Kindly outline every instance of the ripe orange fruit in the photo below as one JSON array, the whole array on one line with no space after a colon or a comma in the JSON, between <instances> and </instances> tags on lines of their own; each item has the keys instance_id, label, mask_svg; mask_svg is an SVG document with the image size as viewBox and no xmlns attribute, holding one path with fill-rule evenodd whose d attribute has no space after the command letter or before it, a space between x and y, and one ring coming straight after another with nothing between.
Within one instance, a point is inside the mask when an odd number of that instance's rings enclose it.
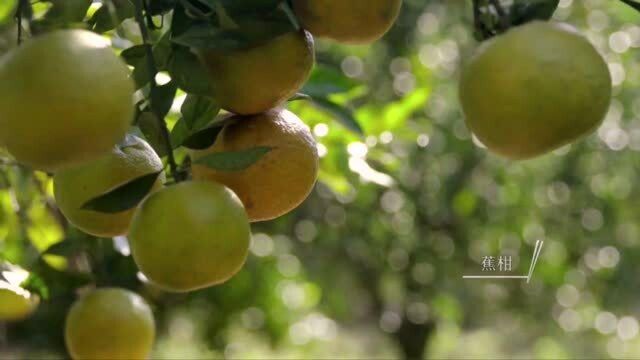
<instances>
[{"instance_id":1,"label":"ripe orange fruit","mask_svg":"<svg viewBox=\"0 0 640 360\"><path fill-rule=\"evenodd\" d=\"M207 150L192 152L194 162L192 169L194 179L206 180L219 182L231 188L241 199L247 211L250 221L260 221L273 219L289 212L302 203L310 193L317 179L319 160L315 141L308 127L294 114L286 110L276 109L259 115L249 116L234 116L219 135L214 145ZM198 159L214 153L242 151L261 146L271 148L271 151L247 168L239 171L219 171L197 163Z\"/></svg>"},{"instance_id":2,"label":"ripe orange fruit","mask_svg":"<svg viewBox=\"0 0 640 360\"><path fill-rule=\"evenodd\" d=\"M240 270L244 263L248 253L250 234L249 222L241 202L231 190L217 183L194 181L189 181L161 189L148 197L134 214L129 237L133 257L141 271L153 284L166 290L179 292L195 290L225 282Z\"/></svg>"},{"instance_id":3,"label":"ripe orange fruit","mask_svg":"<svg viewBox=\"0 0 640 360\"><path fill-rule=\"evenodd\" d=\"M401 8L402 0L293 0L294 11L304 27L315 36L330 38L341 42L358 44L374 42L383 36L390 28L397 18Z\"/></svg>"},{"instance_id":4,"label":"ripe orange fruit","mask_svg":"<svg viewBox=\"0 0 640 360\"><path fill-rule=\"evenodd\" d=\"M97 34L82 30L59 30L39 36L27 42L4 57L0 61L0 141L18 161L34 168L53 172L69 166L95 159L107 153L119 141L123 138L132 120L133 113L132 98L134 89L127 66L115 55L107 41Z\"/></svg>"},{"instance_id":5,"label":"ripe orange fruit","mask_svg":"<svg viewBox=\"0 0 640 360\"><path fill-rule=\"evenodd\" d=\"M84 296L75 302L67 315L65 327L65 337L66 345L70 355L74 359L147 359L151 353L155 336L155 325L152 311L144 299L138 295L128 290L115 288L102 288L94 291Z\"/></svg>"},{"instance_id":6,"label":"ripe orange fruit","mask_svg":"<svg viewBox=\"0 0 640 360\"><path fill-rule=\"evenodd\" d=\"M67 219L81 230L95 236L104 237L112 237L127 234L134 209L116 213L104 213L81 208L86 202L128 182L145 175L162 171L163 167L162 161L151 147L143 140L132 136L125 145L115 145L110 153L94 161L62 170L54 175L54 193L57 204ZM164 182L164 174L160 174L152 190L160 189Z\"/></svg>"},{"instance_id":7,"label":"ripe orange fruit","mask_svg":"<svg viewBox=\"0 0 640 360\"><path fill-rule=\"evenodd\" d=\"M307 79L314 64L314 54L313 39L310 34L304 31L284 34L268 42L249 49L240 50L227 53L218 51L204 50L200 51L199 57L209 72L215 98L218 104L224 109L237 114L257 114L268 110L279 105L295 94L300 89Z\"/></svg>"},{"instance_id":8,"label":"ripe orange fruit","mask_svg":"<svg viewBox=\"0 0 640 360\"><path fill-rule=\"evenodd\" d=\"M468 126L481 142L494 152L512 159L524 159L540 155L569 143L594 131L601 123L608 109L612 90L611 79L607 64L588 40L566 25L546 22L533 22L515 28L484 43L466 65L463 71L460 83L460 98Z\"/></svg>"}]
</instances>

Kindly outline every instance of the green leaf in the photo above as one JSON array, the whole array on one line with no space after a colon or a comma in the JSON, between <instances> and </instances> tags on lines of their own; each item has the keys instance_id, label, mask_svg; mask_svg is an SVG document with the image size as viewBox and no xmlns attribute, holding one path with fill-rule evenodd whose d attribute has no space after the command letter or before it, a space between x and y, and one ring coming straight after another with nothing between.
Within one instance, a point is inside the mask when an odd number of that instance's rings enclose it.
<instances>
[{"instance_id":1,"label":"green leaf","mask_svg":"<svg viewBox=\"0 0 640 360\"><path fill-rule=\"evenodd\" d=\"M222 124L217 124L201 129L190 134L181 144L187 148L197 150L202 150L206 149L210 147L214 144L223 128Z\"/></svg>"},{"instance_id":2,"label":"green leaf","mask_svg":"<svg viewBox=\"0 0 640 360\"><path fill-rule=\"evenodd\" d=\"M104 3L94 14L88 22L94 32L103 33L114 29L122 23L126 19L133 18L135 14L135 8L129 0L111 0L115 8L115 13L112 15L108 5Z\"/></svg>"},{"instance_id":3,"label":"green leaf","mask_svg":"<svg viewBox=\"0 0 640 360\"><path fill-rule=\"evenodd\" d=\"M136 45L126 49L122 51L120 55L127 64L133 66L137 66L139 62L143 61L146 56L146 45Z\"/></svg>"},{"instance_id":4,"label":"green leaf","mask_svg":"<svg viewBox=\"0 0 640 360\"><path fill-rule=\"evenodd\" d=\"M81 208L85 210L90 210L105 213L117 213L135 208L150 192L162 171L160 171L139 177L113 189L97 197L86 202Z\"/></svg>"},{"instance_id":5,"label":"green leaf","mask_svg":"<svg viewBox=\"0 0 640 360\"><path fill-rule=\"evenodd\" d=\"M169 60L167 68L171 77L178 87L188 93L205 96L211 94L211 91L208 74L206 70L198 59L196 55L192 53L189 49L181 46L175 46Z\"/></svg>"},{"instance_id":6,"label":"green leaf","mask_svg":"<svg viewBox=\"0 0 640 360\"><path fill-rule=\"evenodd\" d=\"M223 29L207 23L196 24L172 39L173 42L187 47L194 47L194 48L227 52L249 48L265 43L272 39L296 30L286 16L283 18L269 19L251 18L247 18L238 23L238 28L232 29Z\"/></svg>"},{"instance_id":7,"label":"green leaf","mask_svg":"<svg viewBox=\"0 0 640 360\"><path fill-rule=\"evenodd\" d=\"M516 26L535 20L541 20L545 21L550 19L557 8L559 4L559 0L530 0L525 2L517 1L511 6L510 13L510 24Z\"/></svg>"},{"instance_id":8,"label":"green leaf","mask_svg":"<svg viewBox=\"0 0 640 360\"><path fill-rule=\"evenodd\" d=\"M348 129L355 133L359 135L364 135L364 131L356 119L352 111L348 108L344 106L338 104L328 99L319 97L313 97L312 102L316 107L333 115L336 120Z\"/></svg>"},{"instance_id":9,"label":"green leaf","mask_svg":"<svg viewBox=\"0 0 640 360\"><path fill-rule=\"evenodd\" d=\"M168 113L172 107L175 96L177 89L177 87L174 81L170 81L169 83L159 86L153 87L150 94L151 102L151 106L155 114L161 118L164 118Z\"/></svg>"},{"instance_id":10,"label":"green leaf","mask_svg":"<svg viewBox=\"0 0 640 360\"><path fill-rule=\"evenodd\" d=\"M239 151L222 152L210 154L195 161L195 163L200 164L219 171L239 171L247 168L259 160L273 149L270 147L259 146L247 150Z\"/></svg>"},{"instance_id":11,"label":"green leaf","mask_svg":"<svg viewBox=\"0 0 640 360\"><path fill-rule=\"evenodd\" d=\"M42 255L56 255L60 256L67 257L74 255L87 249L83 242L64 240L65 241L58 242L52 245L43 252Z\"/></svg>"},{"instance_id":12,"label":"green leaf","mask_svg":"<svg viewBox=\"0 0 640 360\"><path fill-rule=\"evenodd\" d=\"M148 142L160 157L166 156L167 154L162 133L163 130L160 128L160 124L156 115L148 110L140 113L136 121L138 127Z\"/></svg>"},{"instance_id":13,"label":"green leaf","mask_svg":"<svg viewBox=\"0 0 640 360\"><path fill-rule=\"evenodd\" d=\"M639 12L640 12L640 3L630 0L619 0L621 1L634 9Z\"/></svg>"},{"instance_id":14,"label":"green leaf","mask_svg":"<svg viewBox=\"0 0 640 360\"><path fill-rule=\"evenodd\" d=\"M327 97L328 95L347 92L360 85L358 82L348 78L334 68L326 66L318 65L314 69L309 79L302 90L302 92L313 97Z\"/></svg>"},{"instance_id":15,"label":"green leaf","mask_svg":"<svg viewBox=\"0 0 640 360\"><path fill-rule=\"evenodd\" d=\"M166 13L173 9L176 5L177 1L175 0L154 0L149 2L149 13L152 15L158 15Z\"/></svg>"},{"instance_id":16,"label":"green leaf","mask_svg":"<svg viewBox=\"0 0 640 360\"><path fill-rule=\"evenodd\" d=\"M148 64L146 56L147 54L147 45L136 45L124 50L121 54L126 63L134 67L133 76L137 88L141 88L148 84L150 80ZM172 45L169 39L170 32L166 32L161 38L160 40L153 45L152 53L156 66L159 71L167 70L172 54Z\"/></svg>"},{"instance_id":17,"label":"green leaf","mask_svg":"<svg viewBox=\"0 0 640 360\"><path fill-rule=\"evenodd\" d=\"M36 274L32 272L29 276L24 282L21 286L22 287L27 290L38 295L42 299L46 301L50 298L50 292L45 282L41 277Z\"/></svg>"},{"instance_id":18,"label":"green leaf","mask_svg":"<svg viewBox=\"0 0 640 360\"><path fill-rule=\"evenodd\" d=\"M284 0L245 0L241 1L235 0L197 0L199 3L208 5L211 10L215 9L215 4L219 3L224 7L227 12L234 15L252 13L262 13L274 10Z\"/></svg>"},{"instance_id":19,"label":"green leaf","mask_svg":"<svg viewBox=\"0 0 640 360\"><path fill-rule=\"evenodd\" d=\"M32 21L31 26L34 32L38 33L54 29L67 27L71 24L81 23L83 21L92 2L91 0L50 0L51 6L44 16L40 19Z\"/></svg>"},{"instance_id":20,"label":"green leaf","mask_svg":"<svg viewBox=\"0 0 640 360\"><path fill-rule=\"evenodd\" d=\"M219 113L220 109L211 99L201 96L193 95L188 95L181 108L182 117L176 124L172 130L171 135L171 140L173 148L184 146L191 149L203 149L207 148L213 144L222 128L222 123L212 124L215 120L216 115Z\"/></svg>"},{"instance_id":21,"label":"green leaf","mask_svg":"<svg viewBox=\"0 0 640 360\"><path fill-rule=\"evenodd\" d=\"M189 94L186 98L181 108L182 115L190 129L200 129L208 125L215 117L219 113L220 109L212 100L206 97Z\"/></svg>"}]
</instances>

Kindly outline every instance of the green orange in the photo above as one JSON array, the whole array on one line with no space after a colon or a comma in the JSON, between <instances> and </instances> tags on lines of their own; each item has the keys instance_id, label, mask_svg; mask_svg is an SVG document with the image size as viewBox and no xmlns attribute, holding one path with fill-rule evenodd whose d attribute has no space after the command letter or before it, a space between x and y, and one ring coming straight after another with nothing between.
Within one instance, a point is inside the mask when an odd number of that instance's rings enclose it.
<instances>
[{"instance_id":1,"label":"green orange","mask_svg":"<svg viewBox=\"0 0 640 360\"><path fill-rule=\"evenodd\" d=\"M54 192L56 201L60 209L68 220L80 229L94 236L107 237L122 235L127 233L135 209L114 213L106 213L82 209L83 205L90 200L110 191L142 176L162 171L163 167L162 161L151 147L144 141L136 137L130 136L124 144L114 146L110 153L94 161L64 169L54 175ZM152 190L162 187L164 180L164 174L160 174Z\"/></svg>"},{"instance_id":2,"label":"green orange","mask_svg":"<svg viewBox=\"0 0 640 360\"><path fill-rule=\"evenodd\" d=\"M574 29L564 24L537 21L517 27L482 44L463 69L460 84L460 98L467 125L482 143L493 152L512 159L525 159L540 155L572 142L593 132L601 123L608 110L612 89L611 79L607 64L591 43Z\"/></svg>"},{"instance_id":3,"label":"green orange","mask_svg":"<svg viewBox=\"0 0 640 360\"><path fill-rule=\"evenodd\" d=\"M84 296L75 302L68 313L65 326L65 337L66 345L70 355L74 359L147 359L151 353L155 336L155 325L152 311L144 299L138 295L128 290L116 288L103 288L94 291Z\"/></svg>"},{"instance_id":4,"label":"green orange","mask_svg":"<svg viewBox=\"0 0 640 360\"><path fill-rule=\"evenodd\" d=\"M249 222L241 202L233 192L224 186L216 183L196 181L188 181L161 189L148 197L138 209L133 219L129 237L133 257L140 270L154 285L169 291L182 292L194 290L222 283L229 279L242 268L248 253L250 234Z\"/></svg>"},{"instance_id":5,"label":"green orange","mask_svg":"<svg viewBox=\"0 0 640 360\"><path fill-rule=\"evenodd\" d=\"M18 161L34 168L53 172L69 166L93 160L107 153L119 141L123 138L132 120L133 112L132 98L134 87L129 77L129 71L125 63L116 56L106 39L92 32L83 30L59 30L35 37L0 59L0 141Z\"/></svg>"}]
</instances>

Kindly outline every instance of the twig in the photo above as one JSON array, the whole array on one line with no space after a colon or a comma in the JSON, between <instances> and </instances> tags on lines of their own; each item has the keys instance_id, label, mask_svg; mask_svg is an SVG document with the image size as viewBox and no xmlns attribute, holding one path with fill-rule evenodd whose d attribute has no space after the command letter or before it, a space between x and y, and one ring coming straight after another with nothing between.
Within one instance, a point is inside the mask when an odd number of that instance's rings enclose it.
<instances>
[{"instance_id":1,"label":"twig","mask_svg":"<svg viewBox=\"0 0 640 360\"><path fill-rule=\"evenodd\" d=\"M170 135L164 118L159 114L154 106L152 97L158 86L155 80L155 77L158 72L153 55L152 45L149 42L149 36L148 29L145 23L145 19L143 13L143 7L142 0L134 0L135 10L135 18L141 32L143 43L146 49L147 66L149 71L150 91L149 103L152 111L156 116L160 128L161 134L165 147L167 153L170 170L172 177L177 181L181 181L180 176L177 170L177 166L170 139Z\"/></svg>"},{"instance_id":2,"label":"twig","mask_svg":"<svg viewBox=\"0 0 640 360\"><path fill-rule=\"evenodd\" d=\"M22 18L26 3L27 4L28 4L28 0L19 0L18 5L16 11L15 17L17 24L18 27L17 32L17 43L19 46L22 42L22 35L23 31L22 24Z\"/></svg>"}]
</instances>

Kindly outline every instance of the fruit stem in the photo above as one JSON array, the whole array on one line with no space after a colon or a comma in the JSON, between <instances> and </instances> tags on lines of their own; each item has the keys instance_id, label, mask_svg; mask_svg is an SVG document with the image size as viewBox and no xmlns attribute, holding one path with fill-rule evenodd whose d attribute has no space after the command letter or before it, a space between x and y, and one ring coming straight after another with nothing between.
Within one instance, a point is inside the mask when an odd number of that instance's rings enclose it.
<instances>
[{"instance_id":1,"label":"fruit stem","mask_svg":"<svg viewBox=\"0 0 640 360\"><path fill-rule=\"evenodd\" d=\"M149 71L150 93L149 99L150 107L156 118L159 123L162 138L167 154L171 176L177 181L182 180L177 170L177 164L173 152L173 148L171 144L169 131L163 116L158 112L153 104L153 95L158 87L155 78L158 72L153 55L152 47L149 41L149 34L143 13L143 7L142 0L134 0L135 12L135 19L138 24L146 51L147 66Z\"/></svg>"}]
</instances>

